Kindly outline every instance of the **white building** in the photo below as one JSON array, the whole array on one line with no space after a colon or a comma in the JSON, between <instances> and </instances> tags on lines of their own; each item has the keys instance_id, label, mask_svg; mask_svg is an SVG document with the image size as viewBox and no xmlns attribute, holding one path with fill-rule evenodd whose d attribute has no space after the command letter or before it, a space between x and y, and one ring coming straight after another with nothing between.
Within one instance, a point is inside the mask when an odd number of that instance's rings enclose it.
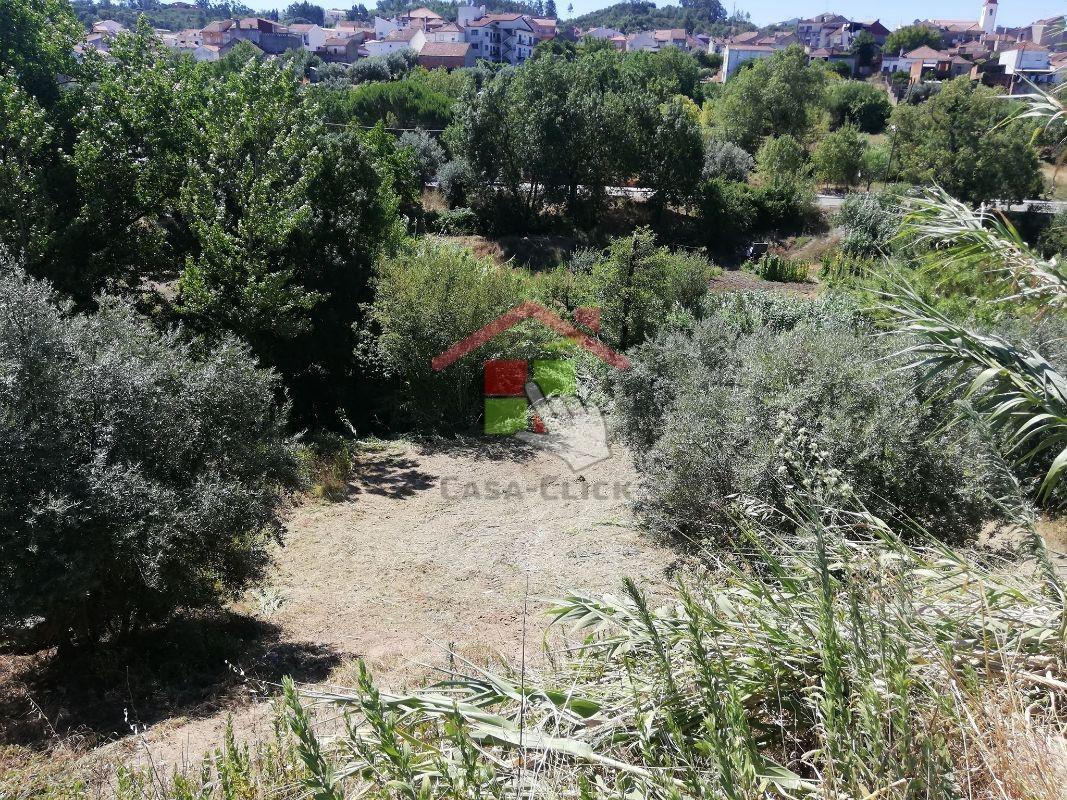
<instances>
[{"instance_id":1,"label":"white building","mask_svg":"<svg viewBox=\"0 0 1067 800\"><path fill-rule=\"evenodd\" d=\"M396 30L381 38L366 41L363 46L370 56L382 56L394 52L407 49L411 49L420 52L426 40L425 32L420 28L413 26Z\"/></svg>"},{"instance_id":2,"label":"white building","mask_svg":"<svg viewBox=\"0 0 1067 800\"><path fill-rule=\"evenodd\" d=\"M985 34L992 34L996 32L996 27L995 23L997 10L997 0L985 0L980 17L979 22L982 29Z\"/></svg>"},{"instance_id":3,"label":"white building","mask_svg":"<svg viewBox=\"0 0 1067 800\"><path fill-rule=\"evenodd\" d=\"M1039 85L1046 84L1052 84L1056 82L1056 70L1050 62L1051 54L1048 48L1041 45L1023 42L1018 44L1015 48L1002 51L999 55L999 63L1003 66L1005 75L1013 76L1011 89L1014 93L1017 83L1022 83L1021 78ZM1025 83L1019 89L1025 92Z\"/></svg>"},{"instance_id":4,"label":"white building","mask_svg":"<svg viewBox=\"0 0 1067 800\"><path fill-rule=\"evenodd\" d=\"M315 24L290 24L288 27L290 32L300 36L303 49L312 52L322 49L325 45L326 40L330 34L335 33Z\"/></svg>"},{"instance_id":5,"label":"white building","mask_svg":"<svg viewBox=\"0 0 1067 800\"><path fill-rule=\"evenodd\" d=\"M485 15L476 19L470 19L463 26L466 40L471 46L474 58L517 65L523 63L531 57L535 46L541 39L537 26L532 17L516 13Z\"/></svg>"}]
</instances>

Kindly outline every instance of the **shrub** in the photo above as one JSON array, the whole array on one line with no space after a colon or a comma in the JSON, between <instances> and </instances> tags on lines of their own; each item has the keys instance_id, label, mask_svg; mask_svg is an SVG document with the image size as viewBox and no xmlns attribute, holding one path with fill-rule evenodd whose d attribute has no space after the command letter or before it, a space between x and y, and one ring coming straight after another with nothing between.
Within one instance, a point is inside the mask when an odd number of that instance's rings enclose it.
<instances>
[{"instance_id":1,"label":"shrub","mask_svg":"<svg viewBox=\"0 0 1067 800\"><path fill-rule=\"evenodd\" d=\"M1067 210L1059 212L1045 230L1041 233L1038 243L1040 249L1046 258L1057 257L1059 264L1067 263Z\"/></svg>"},{"instance_id":2,"label":"shrub","mask_svg":"<svg viewBox=\"0 0 1067 800\"><path fill-rule=\"evenodd\" d=\"M884 129L892 109L886 92L882 88L863 81L846 80L833 83L827 88L826 103L830 116L831 126L836 129L846 124L852 124L865 133L879 133Z\"/></svg>"},{"instance_id":3,"label":"shrub","mask_svg":"<svg viewBox=\"0 0 1067 800\"><path fill-rule=\"evenodd\" d=\"M388 81L391 75L389 65L384 57L378 56L374 56L360 59L348 69L348 78L352 84L358 84L371 82Z\"/></svg>"},{"instance_id":4,"label":"shrub","mask_svg":"<svg viewBox=\"0 0 1067 800\"><path fill-rule=\"evenodd\" d=\"M846 255L870 258L888 255L891 249L892 241L897 234L902 218L901 210L902 194L898 189L874 193L852 194L846 196L833 222L843 230L840 248Z\"/></svg>"},{"instance_id":5,"label":"shrub","mask_svg":"<svg viewBox=\"0 0 1067 800\"><path fill-rule=\"evenodd\" d=\"M758 211L753 192L747 184L716 179L704 182L699 189L696 202L699 215L701 237L706 246L712 251L722 253L733 251L748 241L758 222L757 217Z\"/></svg>"},{"instance_id":6,"label":"shrub","mask_svg":"<svg viewBox=\"0 0 1067 800\"><path fill-rule=\"evenodd\" d=\"M466 161L462 159L455 159L442 165L437 174L436 179L449 207L464 206L470 197L475 185L474 175Z\"/></svg>"},{"instance_id":7,"label":"shrub","mask_svg":"<svg viewBox=\"0 0 1067 800\"><path fill-rule=\"evenodd\" d=\"M602 313L602 335L621 351L645 340L667 322L674 310L695 311L708 290L709 282L720 271L701 256L673 252L663 247L656 247L656 237L649 228L639 228L633 236L614 240L603 258L592 267L591 292Z\"/></svg>"},{"instance_id":8,"label":"shrub","mask_svg":"<svg viewBox=\"0 0 1067 800\"><path fill-rule=\"evenodd\" d=\"M482 412L482 364L487 358L520 357L540 354L549 339L545 329L531 323L513 328L440 372L433 371L430 360L533 294L531 276L523 270L497 266L490 258L478 258L468 250L440 241L424 240L412 242L396 256L382 262L376 281L376 297L368 312L378 335L369 349L382 374L390 380L398 423L431 430L454 431L474 427Z\"/></svg>"},{"instance_id":9,"label":"shrub","mask_svg":"<svg viewBox=\"0 0 1067 800\"><path fill-rule=\"evenodd\" d=\"M445 159L445 152L438 140L422 129L403 132L399 138L399 146L409 148L414 154L419 175L423 184L433 180Z\"/></svg>"},{"instance_id":10,"label":"shrub","mask_svg":"<svg viewBox=\"0 0 1067 800\"><path fill-rule=\"evenodd\" d=\"M461 207L441 212L437 218L437 232L446 235L463 235L476 233L478 228L478 216L471 208Z\"/></svg>"},{"instance_id":11,"label":"shrub","mask_svg":"<svg viewBox=\"0 0 1067 800\"><path fill-rule=\"evenodd\" d=\"M992 480L987 462L993 450L976 426L943 430L957 413L946 399L921 397L910 376L894 370L893 344L875 335L853 301L838 296L809 300L771 294L712 295L707 318L684 329L667 330L631 354L633 369L613 375L622 434L633 447L644 478L639 506L653 530L701 538L720 538L728 529L734 503L749 497L769 503L782 496L783 484L771 466L782 443L778 426L782 414L796 420L796 429L809 438L827 465L840 471L862 502L883 518L928 524L949 542L972 538L991 512L982 495Z\"/></svg>"},{"instance_id":12,"label":"shrub","mask_svg":"<svg viewBox=\"0 0 1067 800\"><path fill-rule=\"evenodd\" d=\"M705 180L718 179L729 181L745 181L756 166L752 156L742 148L732 143L710 138L705 143L704 165L702 175Z\"/></svg>"},{"instance_id":13,"label":"shrub","mask_svg":"<svg viewBox=\"0 0 1067 800\"><path fill-rule=\"evenodd\" d=\"M755 210L754 227L759 232L777 232L784 235L801 232L812 225L819 213L815 203L814 189L811 183L800 177L791 181L783 180L753 188L751 195Z\"/></svg>"},{"instance_id":14,"label":"shrub","mask_svg":"<svg viewBox=\"0 0 1067 800\"><path fill-rule=\"evenodd\" d=\"M0 276L0 443L6 457L0 462L0 572L0 632L13 636L29 634L28 623L38 621L32 633L37 644L91 643L166 620L176 609L214 606L260 577L269 559L267 545L281 531L277 513L283 487L295 485L296 468L292 445L284 433L286 411L273 400L281 388L276 375L257 369L245 346L226 338L213 348L183 342L177 333L160 334L121 303L105 299L96 316L78 316L56 303L45 285L8 270Z\"/></svg>"},{"instance_id":15,"label":"shrub","mask_svg":"<svg viewBox=\"0 0 1067 800\"><path fill-rule=\"evenodd\" d=\"M765 280L779 282L801 282L807 280L809 264L805 262L789 259L775 253L766 253L757 260L746 262L743 268Z\"/></svg>"}]
</instances>

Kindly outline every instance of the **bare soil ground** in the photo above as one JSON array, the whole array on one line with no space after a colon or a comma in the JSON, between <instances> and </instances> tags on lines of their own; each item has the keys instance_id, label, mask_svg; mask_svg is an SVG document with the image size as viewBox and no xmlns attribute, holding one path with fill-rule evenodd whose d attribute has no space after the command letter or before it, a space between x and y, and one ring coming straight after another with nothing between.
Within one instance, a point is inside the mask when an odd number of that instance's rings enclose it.
<instances>
[{"instance_id":1,"label":"bare soil ground","mask_svg":"<svg viewBox=\"0 0 1067 800\"><path fill-rule=\"evenodd\" d=\"M797 294L809 297L815 297L821 288L819 284L807 282L779 282L767 281L752 274L741 270L727 270L711 281L711 291L717 293L744 291L774 292L788 294Z\"/></svg>"},{"instance_id":2,"label":"bare soil ground","mask_svg":"<svg viewBox=\"0 0 1067 800\"><path fill-rule=\"evenodd\" d=\"M626 575L657 592L677 563L676 552L653 542L634 527L628 505L635 473L624 451L576 476L554 455L534 450L518 441L478 440L433 444L390 443L360 456L347 500L332 504L307 503L291 510L287 535L268 585L245 598L234 610L239 619L269 630L268 643L233 659L235 664L269 680L289 671L311 681L350 682L355 659L363 658L382 683L396 689L448 664L448 648L481 664L501 657L516 665L522 656L525 618L528 664L541 660L541 635L547 623L545 600L575 589L597 594L617 590ZM201 754L219 744L228 716L242 739L268 735L271 715L266 700L249 697L236 679L228 687L149 725L142 736L126 736L81 754L67 753L78 769L106 783L120 761L171 766L196 763ZM26 756L25 750L0 750L0 774Z\"/></svg>"}]
</instances>

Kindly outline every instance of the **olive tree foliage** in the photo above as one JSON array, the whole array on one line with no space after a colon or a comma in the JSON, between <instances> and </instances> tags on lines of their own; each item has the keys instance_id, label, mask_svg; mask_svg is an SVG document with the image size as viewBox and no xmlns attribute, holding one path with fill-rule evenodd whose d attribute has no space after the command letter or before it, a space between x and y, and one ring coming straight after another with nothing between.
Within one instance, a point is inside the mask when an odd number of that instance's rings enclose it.
<instances>
[{"instance_id":1,"label":"olive tree foliage","mask_svg":"<svg viewBox=\"0 0 1067 800\"><path fill-rule=\"evenodd\" d=\"M755 162L752 156L742 148L732 143L713 138L709 138L705 143L702 177L706 180L744 181L755 168Z\"/></svg>"},{"instance_id":2,"label":"olive tree foliage","mask_svg":"<svg viewBox=\"0 0 1067 800\"><path fill-rule=\"evenodd\" d=\"M444 149L436 139L424 130L418 129L412 131L405 131L399 138L399 146L410 149L414 153L420 176L423 184L433 180L446 159L446 155Z\"/></svg>"},{"instance_id":3,"label":"olive tree foliage","mask_svg":"<svg viewBox=\"0 0 1067 800\"><path fill-rule=\"evenodd\" d=\"M944 430L959 414L949 400L926 397L891 358L893 343L878 335L850 300L840 294L814 300L772 294L738 293L710 297L705 320L675 325L629 353L633 368L613 375L622 436L633 446L643 479L639 506L655 531L704 539L722 539L731 528L735 503L774 504L786 489L776 469L781 448L797 438L808 439L822 464L837 469L858 498L882 519L920 522L949 542L975 537L992 512L982 491L997 482L989 463L992 447L977 425Z\"/></svg>"},{"instance_id":4,"label":"olive tree foliage","mask_svg":"<svg viewBox=\"0 0 1067 800\"><path fill-rule=\"evenodd\" d=\"M104 299L97 314L83 317L56 300L48 285L0 263L0 420L0 498L0 640L28 640L36 644L89 644L165 620L178 609L214 607L262 575L269 558L268 544L280 533L278 511L283 489L296 481L293 445L284 432L286 409L274 401L280 385L275 374L258 369L244 345L226 338L210 349L175 332L161 333L120 302Z\"/></svg>"}]
</instances>

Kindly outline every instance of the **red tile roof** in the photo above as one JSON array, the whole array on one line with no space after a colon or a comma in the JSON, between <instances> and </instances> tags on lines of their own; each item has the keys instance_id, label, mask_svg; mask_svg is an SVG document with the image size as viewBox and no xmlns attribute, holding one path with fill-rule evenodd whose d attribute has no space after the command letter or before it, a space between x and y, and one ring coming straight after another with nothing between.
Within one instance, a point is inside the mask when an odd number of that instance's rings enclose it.
<instances>
[{"instance_id":1,"label":"red tile roof","mask_svg":"<svg viewBox=\"0 0 1067 800\"><path fill-rule=\"evenodd\" d=\"M428 42L421 47L420 56L444 57L465 57L470 49L470 44L463 42L452 43L450 42Z\"/></svg>"}]
</instances>

